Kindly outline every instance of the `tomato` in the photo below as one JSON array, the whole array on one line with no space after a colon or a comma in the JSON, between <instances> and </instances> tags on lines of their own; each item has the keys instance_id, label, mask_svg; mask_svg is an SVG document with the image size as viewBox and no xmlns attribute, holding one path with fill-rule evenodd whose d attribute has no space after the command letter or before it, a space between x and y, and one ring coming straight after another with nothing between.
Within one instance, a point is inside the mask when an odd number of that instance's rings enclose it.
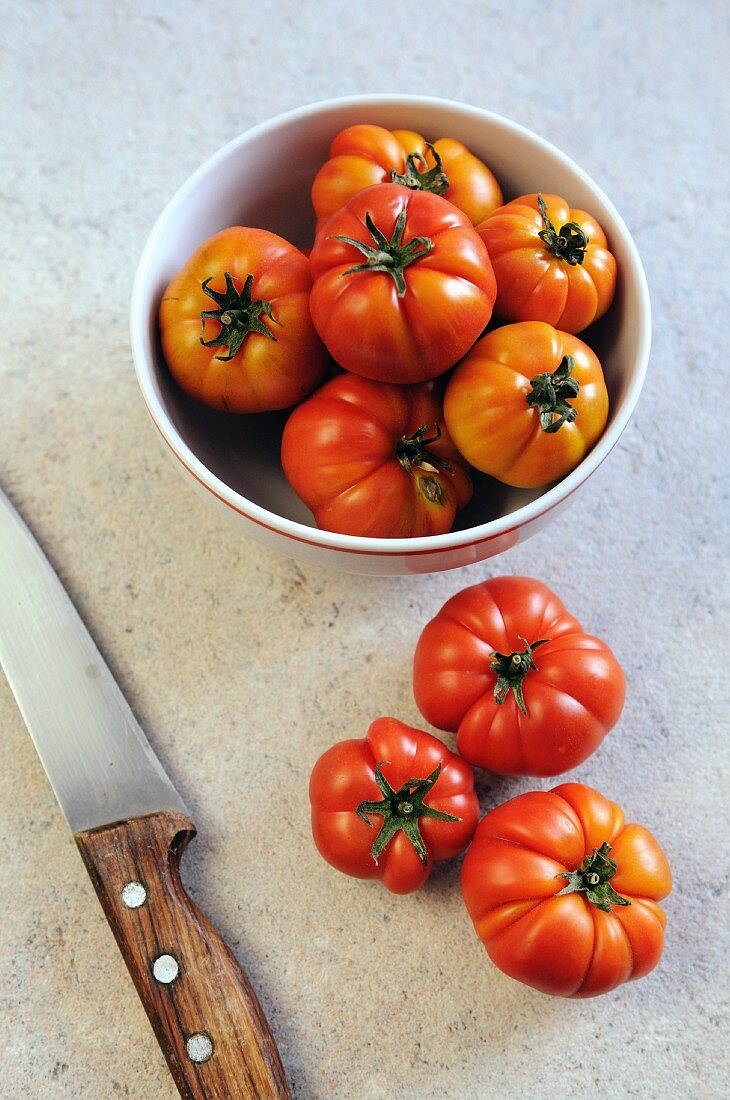
<instances>
[{"instance_id":1,"label":"tomato","mask_svg":"<svg viewBox=\"0 0 730 1100\"><path fill-rule=\"evenodd\" d=\"M406 130L390 131L377 125L359 124L343 129L332 141L328 160L318 172L312 188L312 200L318 220L322 220L339 209L360 190L385 182L397 182L416 190L424 190L443 196L466 214L474 226L502 204L503 198L499 185L489 168L460 142L452 138L442 138L430 145L420 134Z\"/></svg>"},{"instance_id":2,"label":"tomato","mask_svg":"<svg viewBox=\"0 0 730 1100\"><path fill-rule=\"evenodd\" d=\"M577 466L601 435L607 422L609 401L601 365L593 351L580 339L542 322L523 322L492 330L473 347L451 376L445 393L444 413L449 431L458 449L473 466L507 484L524 488L540 487L561 478Z\"/></svg>"},{"instance_id":3,"label":"tomato","mask_svg":"<svg viewBox=\"0 0 730 1100\"><path fill-rule=\"evenodd\" d=\"M430 379L446 371L467 351L489 322L496 289L487 251L465 215L444 199L395 184L383 184L359 192L319 227L310 259L314 281L310 305L315 327L335 360L346 369L369 378L400 383L413 383Z\"/></svg>"},{"instance_id":4,"label":"tomato","mask_svg":"<svg viewBox=\"0 0 730 1100\"><path fill-rule=\"evenodd\" d=\"M530 194L515 199L493 212L476 228L488 249L497 281L496 315L506 321L543 321L576 335L604 314L613 300L616 284L616 260L607 247L606 236L597 221L585 211L570 208L565 199L551 194Z\"/></svg>"},{"instance_id":5,"label":"tomato","mask_svg":"<svg viewBox=\"0 0 730 1100\"><path fill-rule=\"evenodd\" d=\"M669 862L651 833L639 824L626 824L622 809L588 786L568 782L548 791L534 791L517 796L489 812L481 821L462 867L462 890L467 909L492 961L506 974L545 993L567 997L586 997L608 992L624 982L643 977L655 967L662 955L666 917L658 902L669 894L672 884Z\"/></svg>"},{"instance_id":6,"label":"tomato","mask_svg":"<svg viewBox=\"0 0 730 1100\"><path fill-rule=\"evenodd\" d=\"M419 888L428 878L434 862L451 858L463 851L475 831L479 809L470 766L432 735L408 726L394 718L380 718L372 723L365 739L341 741L326 751L315 764L310 781L313 835L318 852L335 868L357 878L378 878L393 893L406 894Z\"/></svg>"},{"instance_id":7,"label":"tomato","mask_svg":"<svg viewBox=\"0 0 730 1100\"><path fill-rule=\"evenodd\" d=\"M552 591L539 581L524 577L503 576L465 588L449 599L420 635L414 659L414 698L427 722L443 730L457 730L457 750L473 764L500 774L554 776L577 766L593 753L620 716L625 698L625 676L614 655L602 640L584 633L581 626Z\"/></svg>"},{"instance_id":8,"label":"tomato","mask_svg":"<svg viewBox=\"0 0 730 1100\"><path fill-rule=\"evenodd\" d=\"M376 537L413 537L450 531L456 514L471 498L471 482L461 458L444 429L442 403L432 383L404 386L374 381L343 373L329 381L290 414L282 439L282 466L291 486L312 511L319 527L340 533Z\"/></svg>"},{"instance_id":9,"label":"tomato","mask_svg":"<svg viewBox=\"0 0 730 1100\"><path fill-rule=\"evenodd\" d=\"M307 258L288 242L266 230L233 226L220 232L200 246L166 288L158 313L164 358L177 382L190 396L214 408L241 414L286 408L298 402L321 381L327 366L327 355L315 331L309 313L310 272Z\"/></svg>"}]
</instances>

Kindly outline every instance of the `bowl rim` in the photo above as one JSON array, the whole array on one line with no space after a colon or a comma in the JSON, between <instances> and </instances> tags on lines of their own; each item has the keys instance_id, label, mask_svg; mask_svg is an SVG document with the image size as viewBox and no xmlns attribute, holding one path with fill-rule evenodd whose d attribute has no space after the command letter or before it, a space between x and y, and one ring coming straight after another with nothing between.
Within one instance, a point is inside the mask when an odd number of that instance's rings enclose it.
<instances>
[{"instance_id":1,"label":"bowl rim","mask_svg":"<svg viewBox=\"0 0 730 1100\"><path fill-rule=\"evenodd\" d=\"M615 446L636 406L647 372L651 339L651 307L646 276L634 241L620 214L605 193L579 165L557 147L528 128L494 112L442 97L390 93L335 97L304 105L271 117L242 132L211 155L180 186L160 212L143 247L134 278L130 308L130 339L137 378L147 409L162 438L186 471L218 500L238 514L260 526L298 542L337 551L380 556L413 555L454 550L495 539L530 523L565 501L592 474ZM319 529L272 512L234 490L209 470L180 435L156 392L143 338L148 322L148 308L144 285L159 239L191 191L237 149L266 132L332 108L352 106L392 107L401 104L407 106L435 106L453 109L477 121L485 119L548 152L577 176L597 197L614 220L613 237L617 232L635 275L639 297L640 330L638 334L637 366L618 414L587 456L567 475L540 496L505 515L468 528L437 535L393 539L346 535Z\"/></svg>"}]
</instances>

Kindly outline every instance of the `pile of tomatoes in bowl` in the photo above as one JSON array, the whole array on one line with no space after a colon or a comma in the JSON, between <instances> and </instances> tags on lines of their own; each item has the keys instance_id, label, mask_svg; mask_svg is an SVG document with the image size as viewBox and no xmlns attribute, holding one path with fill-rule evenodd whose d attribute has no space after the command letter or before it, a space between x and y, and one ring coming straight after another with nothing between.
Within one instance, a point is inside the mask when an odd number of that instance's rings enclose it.
<instances>
[{"instance_id":1,"label":"pile of tomatoes in bowl","mask_svg":"<svg viewBox=\"0 0 730 1100\"><path fill-rule=\"evenodd\" d=\"M188 395L218 410L247 415L293 407L281 436L281 464L287 480L322 529L356 537L407 538L447 533L472 494L472 468L513 487L538 488L557 482L577 466L604 432L610 404L599 358L580 334L610 309L616 286L616 263L598 221L558 195L537 192L505 200L493 172L462 143L447 137L429 143L418 133L361 123L338 132L311 188L317 230L309 255L271 231L240 226L224 229L197 248L163 294L159 314L162 350L171 374Z\"/></svg>"}]
</instances>

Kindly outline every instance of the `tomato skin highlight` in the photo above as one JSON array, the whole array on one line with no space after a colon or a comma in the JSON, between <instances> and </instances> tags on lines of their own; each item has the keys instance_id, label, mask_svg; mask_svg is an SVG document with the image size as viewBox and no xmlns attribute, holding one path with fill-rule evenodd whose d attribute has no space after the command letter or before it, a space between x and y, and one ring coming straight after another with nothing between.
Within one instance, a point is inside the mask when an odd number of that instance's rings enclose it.
<instances>
[{"instance_id":1,"label":"tomato skin highlight","mask_svg":"<svg viewBox=\"0 0 730 1100\"><path fill-rule=\"evenodd\" d=\"M353 195L370 186L390 182L392 170L401 175L406 171L408 153L423 158L425 170L436 166L436 158L423 136L413 131L403 130L390 131L380 126L369 124L357 124L341 130L332 141L328 159L318 172L312 187L312 202L320 222L342 207ZM503 204L502 192L496 179L488 167L457 140L446 137L432 143L450 184L442 196L465 213L474 226Z\"/></svg>"},{"instance_id":2,"label":"tomato skin highlight","mask_svg":"<svg viewBox=\"0 0 730 1100\"><path fill-rule=\"evenodd\" d=\"M320 225L309 260L314 281L310 302L313 323L335 361L351 372L371 379L406 384L429 380L445 372L464 355L485 328L491 316L496 287L487 251L465 215L439 196L393 184L384 184L361 191ZM405 292L401 297L395 279L385 270L352 270L363 264L363 253L340 236L374 247L374 239L366 224L368 216L389 242L395 236L400 216L405 215L404 248L423 238L431 245L403 269Z\"/></svg>"},{"instance_id":3,"label":"tomato skin highlight","mask_svg":"<svg viewBox=\"0 0 730 1100\"><path fill-rule=\"evenodd\" d=\"M457 511L471 498L471 482L463 462L443 426L443 412L438 390L432 383L404 386L372 381L345 372L326 383L291 414L284 429L281 452L283 469L291 486L312 511L319 528L347 534L375 537L416 537L450 531ZM430 469L413 465L409 473L396 456L399 442L426 425L429 437L441 430L441 438L429 445L425 459ZM448 463L452 472L428 461L430 454Z\"/></svg>"},{"instance_id":4,"label":"tomato skin highlight","mask_svg":"<svg viewBox=\"0 0 730 1100\"><path fill-rule=\"evenodd\" d=\"M477 226L477 231L487 247L492 261L497 282L496 316L505 321L543 321L571 334L577 334L602 316L612 304L616 286L617 266L613 254L608 250L606 236L598 222L585 211L571 208L561 196L546 193L541 196L544 201L549 219L557 232L568 223L576 223L589 241L582 262L573 264L552 252L540 236L546 225L539 209L537 193L521 196L495 210Z\"/></svg>"},{"instance_id":5,"label":"tomato skin highlight","mask_svg":"<svg viewBox=\"0 0 730 1100\"><path fill-rule=\"evenodd\" d=\"M522 488L538 488L565 476L578 465L602 435L608 418L609 400L601 365L593 351L582 341L543 322L532 321L496 328L479 340L449 378L444 400L445 421L459 450L471 465L509 485ZM570 374L579 384L578 394L567 401L576 414L572 422L563 422L557 431L548 432L541 427L540 409L527 403L534 390L533 380L559 370L568 355L572 361Z\"/></svg>"},{"instance_id":6,"label":"tomato skin highlight","mask_svg":"<svg viewBox=\"0 0 730 1100\"><path fill-rule=\"evenodd\" d=\"M325 860L340 871L357 878L378 879L392 892L402 894L417 890L427 879L435 862L459 855L469 842L476 827L479 809L470 766L432 735L408 726L394 718L379 718L372 723L365 739L347 740L330 747L316 762L310 778L310 798L312 809L312 831L316 847ZM379 818L372 816L373 828L354 812L360 803L380 800L381 794L375 778L375 766L384 760L383 773L396 790L415 777L425 778L441 764L441 771L425 800L426 806L458 817L460 821L442 821L426 817L420 818L420 831L427 850L427 860L424 864L403 831L399 830L388 843L376 863L371 851L380 822Z\"/></svg>"},{"instance_id":7,"label":"tomato skin highlight","mask_svg":"<svg viewBox=\"0 0 730 1100\"><path fill-rule=\"evenodd\" d=\"M423 718L438 728L457 732L457 749L472 765L505 775L555 776L578 766L596 750L605 736L616 723L624 706L626 686L624 672L607 644L587 634L554 593L542 583L526 577L496 577L464 589L449 599L421 633L414 657L414 697ZM522 686L527 714L522 714L514 690L499 704L495 698L498 676L492 654L522 652L524 639L531 643L547 639L534 653L535 666L525 673Z\"/></svg>"},{"instance_id":8,"label":"tomato skin highlight","mask_svg":"<svg viewBox=\"0 0 730 1100\"><path fill-rule=\"evenodd\" d=\"M640 825L626 825L622 809L588 786L567 782L548 792L526 792L489 811L480 824L462 865L462 893L477 933L493 962L506 974L547 994L574 998L599 995L648 973L658 962L662 952L666 918L659 902L671 892L672 878L666 857L651 833ZM583 891L558 895L566 884L566 877L606 842L617 868L610 883L624 900L605 911L591 902Z\"/></svg>"},{"instance_id":9,"label":"tomato skin highlight","mask_svg":"<svg viewBox=\"0 0 730 1100\"><path fill-rule=\"evenodd\" d=\"M307 257L283 238L262 229L231 226L207 240L193 254L165 290L158 313L163 354L174 379L188 395L214 408L235 413L249 413L288 408L302 399L324 378L328 362L326 352L313 326L309 312L311 277ZM203 346L201 339L216 339L223 327L216 319L201 319L201 313L214 309L214 303L201 287L207 280L212 291L225 292L225 273L232 275L236 289L240 292L249 274L253 275L251 295L255 301L264 300L271 304L271 318L262 313L260 319L269 336L255 330L248 333L232 359L225 361L218 357L228 354L227 346Z\"/></svg>"}]
</instances>

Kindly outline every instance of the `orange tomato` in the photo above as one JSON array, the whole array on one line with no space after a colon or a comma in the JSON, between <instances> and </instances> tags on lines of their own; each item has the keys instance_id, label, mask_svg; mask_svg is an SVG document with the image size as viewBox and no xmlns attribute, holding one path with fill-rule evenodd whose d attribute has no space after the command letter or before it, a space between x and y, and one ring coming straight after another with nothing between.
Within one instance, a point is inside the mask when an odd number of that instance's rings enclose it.
<instances>
[{"instance_id":1,"label":"orange tomato","mask_svg":"<svg viewBox=\"0 0 730 1100\"><path fill-rule=\"evenodd\" d=\"M476 227L488 249L497 281L496 316L507 321L540 320L573 334L578 333L603 315L612 303L616 284L616 260L607 247L606 236L597 221L585 211L570 208L565 199L553 194L530 194L515 199L493 212Z\"/></svg>"},{"instance_id":2,"label":"orange tomato","mask_svg":"<svg viewBox=\"0 0 730 1100\"><path fill-rule=\"evenodd\" d=\"M566 475L581 461L603 432L608 417L608 395L599 359L584 342L541 321L517 323L493 330L476 343L451 376L444 397L444 414L449 433L464 458L478 469L513 487L538 488Z\"/></svg>"},{"instance_id":3,"label":"orange tomato","mask_svg":"<svg viewBox=\"0 0 730 1100\"><path fill-rule=\"evenodd\" d=\"M360 124L345 128L333 140L327 161L318 172L312 188L312 200L319 221L342 207L348 199L364 188L386 182L402 183L413 189L431 191L446 198L466 214L473 225L479 223L504 202L502 192L491 170L460 142L452 138L442 138L430 145L421 134L406 130L391 131L376 125Z\"/></svg>"},{"instance_id":4,"label":"orange tomato","mask_svg":"<svg viewBox=\"0 0 730 1100\"><path fill-rule=\"evenodd\" d=\"M462 866L462 890L467 909L492 961L506 974L545 993L567 997L587 997L607 992L624 982L643 977L655 967L662 953L666 916L658 902L669 894L673 881L667 859L651 832L637 824L626 824L622 808L588 786L568 782L548 791L533 791L518 796L488 812L480 824Z\"/></svg>"},{"instance_id":5,"label":"orange tomato","mask_svg":"<svg viewBox=\"0 0 730 1100\"><path fill-rule=\"evenodd\" d=\"M200 246L165 290L158 315L164 357L176 381L190 396L214 408L241 414L287 408L299 401L321 381L327 368L327 355L310 319L309 304L311 281L308 259L290 243L266 230L233 226L220 232Z\"/></svg>"},{"instance_id":6,"label":"orange tomato","mask_svg":"<svg viewBox=\"0 0 730 1100\"><path fill-rule=\"evenodd\" d=\"M445 533L451 529L457 511L471 498L471 482L459 454L443 429L442 403L432 383L404 386L372 381L345 372L329 381L295 410L288 419L282 438L282 466L291 486L312 511L319 528L347 534L375 537L412 537Z\"/></svg>"}]
</instances>

